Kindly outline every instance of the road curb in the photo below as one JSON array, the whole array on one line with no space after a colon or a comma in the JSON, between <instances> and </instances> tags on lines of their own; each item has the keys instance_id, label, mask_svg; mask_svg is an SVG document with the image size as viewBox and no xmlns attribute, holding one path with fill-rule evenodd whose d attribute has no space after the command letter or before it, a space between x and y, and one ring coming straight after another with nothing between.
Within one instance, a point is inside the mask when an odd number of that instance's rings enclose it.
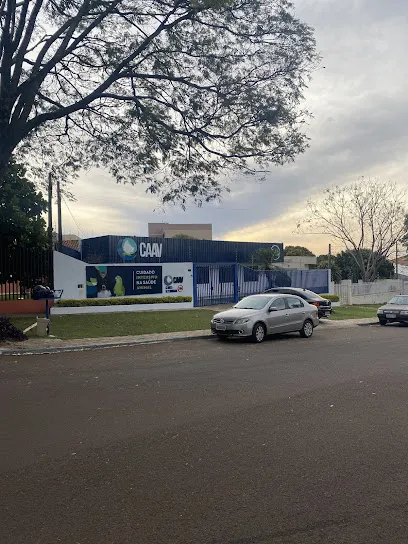
<instances>
[{"instance_id":1,"label":"road curb","mask_svg":"<svg viewBox=\"0 0 408 544\"><path fill-rule=\"evenodd\" d=\"M107 349L152 344L191 340L198 340L215 338L210 334L205 335L189 336L176 337L172 338L136 340L125 342L114 342L102 344L98 344L76 345L68 346L26 349L0 349L0 356L14 356L31 355L50 354L66 352L85 351L100 349Z\"/></svg>"}]
</instances>

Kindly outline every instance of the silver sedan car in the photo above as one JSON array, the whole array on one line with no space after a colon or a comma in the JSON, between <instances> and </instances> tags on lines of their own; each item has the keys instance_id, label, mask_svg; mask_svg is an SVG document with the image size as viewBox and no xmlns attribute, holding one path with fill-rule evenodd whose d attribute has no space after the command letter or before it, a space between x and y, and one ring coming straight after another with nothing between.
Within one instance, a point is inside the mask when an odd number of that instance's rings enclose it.
<instances>
[{"instance_id":1,"label":"silver sedan car","mask_svg":"<svg viewBox=\"0 0 408 544\"><path fill-rule=\"evenodd\" d=\"M251 337L257 343L262 342L268 334L275 334L293 332L297 331L305 338L310 338L315 327L319 325L318 309L295 295L281 295L273 293L248 296L244 298L231 309L216 314L211 321L211 327L212 333L222 339L232 336Z\"/></svg>"}]
</instances>

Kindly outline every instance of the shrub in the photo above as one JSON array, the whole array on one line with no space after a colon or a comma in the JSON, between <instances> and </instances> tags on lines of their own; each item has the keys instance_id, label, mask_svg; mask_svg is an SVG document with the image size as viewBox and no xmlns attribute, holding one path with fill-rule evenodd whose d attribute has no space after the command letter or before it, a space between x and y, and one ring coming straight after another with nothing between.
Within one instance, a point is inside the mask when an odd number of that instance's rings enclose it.
<instances>
[{"instance_id":1,"label":"shrub","mask_svg":"<svg viewBox=\"0 0 408 544\"><path fill-rule=\"evenodd\" d=\"M340 299L338 295L321 294L320 296L332 302L339 302Z\"/></svg>"},{"instance_id":2,"label":"shrub","mask_svg":"<svg viewBox=\"0 0 408 544\"><path fill-rule=\"evenodd\" d=\"M68 300L70 299L56 301L55 305L59 307L75 307L98 306L128 305L153 304L180 303L192 302L192 297L188 296L177 296L175 297L165 296L163 297L151 297L129 298L113 298L101 299L95 298L79 300Z\"/></svg>"},{"instance_id":3,"label":"shrub","mask_svg":"<svg viewBox=\"0 0 408 544\"><path fill-rule=\"evenodd\" d=\"M16 327L10 322L10 318L6 316L0 316L0 341L10 340L13 341L23 341L29 339L21 330Z\"/></svg>"}]
</instances>

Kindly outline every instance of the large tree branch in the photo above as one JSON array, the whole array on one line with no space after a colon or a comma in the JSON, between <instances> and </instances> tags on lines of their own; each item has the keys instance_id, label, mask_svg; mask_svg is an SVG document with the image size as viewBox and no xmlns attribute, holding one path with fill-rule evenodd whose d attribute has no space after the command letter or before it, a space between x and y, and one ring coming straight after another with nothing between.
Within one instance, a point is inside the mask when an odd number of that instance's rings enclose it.
<instances>
[{"instance_id":1,"label":"large tree branch","mask_svg":"<svg viewBox=\"0 0 408 544\"><path fill-rule=\"evenodd\" d=\"M21 43L18 47L18 51L16 57L14 61L14 67L13 76L11 84L14 92L16 91L21 74L21 70L25 55L34 31L38 15L43 4L43 0L35 0L35 4L29 17L27 25ZM25 20L21 31L22 32L25 26ZM17 42L14 50L16 50L18 42ZM25 16L28 14L26 9Z\"/></svg>"},{"instance_id":2,"label":"large tree branch","mask_svg":"<svg viewBox=\"0 0 408 544\"><path fill-rule=\"evenodd\" d=\"M121 77L122 70L147 48L154 39L162 32L179 24L183 21L188 19L192 16L192 12L188 12L177 18L171 23L167 24L167 22L177 9L177 7L167 14L165 18L152 34L132 53L122 60L106 80L86 96L82 99L72 104L54 112L48 112L37 116L26 124L25 133L27 134L36 127L46 122L62 118L79 110L87 106L97 99L104 92L116 81Z\"/></svg>"}]
</instances>

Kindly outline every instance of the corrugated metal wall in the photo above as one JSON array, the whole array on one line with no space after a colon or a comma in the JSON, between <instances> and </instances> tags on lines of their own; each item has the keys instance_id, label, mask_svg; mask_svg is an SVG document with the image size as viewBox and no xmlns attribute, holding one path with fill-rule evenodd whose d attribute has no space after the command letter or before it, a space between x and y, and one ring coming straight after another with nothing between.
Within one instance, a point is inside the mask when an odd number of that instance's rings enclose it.
<instances>
[{"instance_id":1,"label":"corrugated metal wall","mask_svg":"<svg viewBox=\"0 0 408 544\"><path fill-rule=\"evenodd\" d=\"M264 243L240 242L177 239L167 238L129 237L136 242L138 250L132 262L137 263L180 262L211 263L249 263L253 254L261 248L269 249L273 246L279 248L280 255L275 262L283 262L283 243ZM95 238L86 239L82 241L82 260L92 264L103 263L119 263L124 262L118 252L118 246L125 236L104 236ZM162 250L161 257L140 257L139 250L141 243L162 244Z\"/></svg>"}]
</instances>

